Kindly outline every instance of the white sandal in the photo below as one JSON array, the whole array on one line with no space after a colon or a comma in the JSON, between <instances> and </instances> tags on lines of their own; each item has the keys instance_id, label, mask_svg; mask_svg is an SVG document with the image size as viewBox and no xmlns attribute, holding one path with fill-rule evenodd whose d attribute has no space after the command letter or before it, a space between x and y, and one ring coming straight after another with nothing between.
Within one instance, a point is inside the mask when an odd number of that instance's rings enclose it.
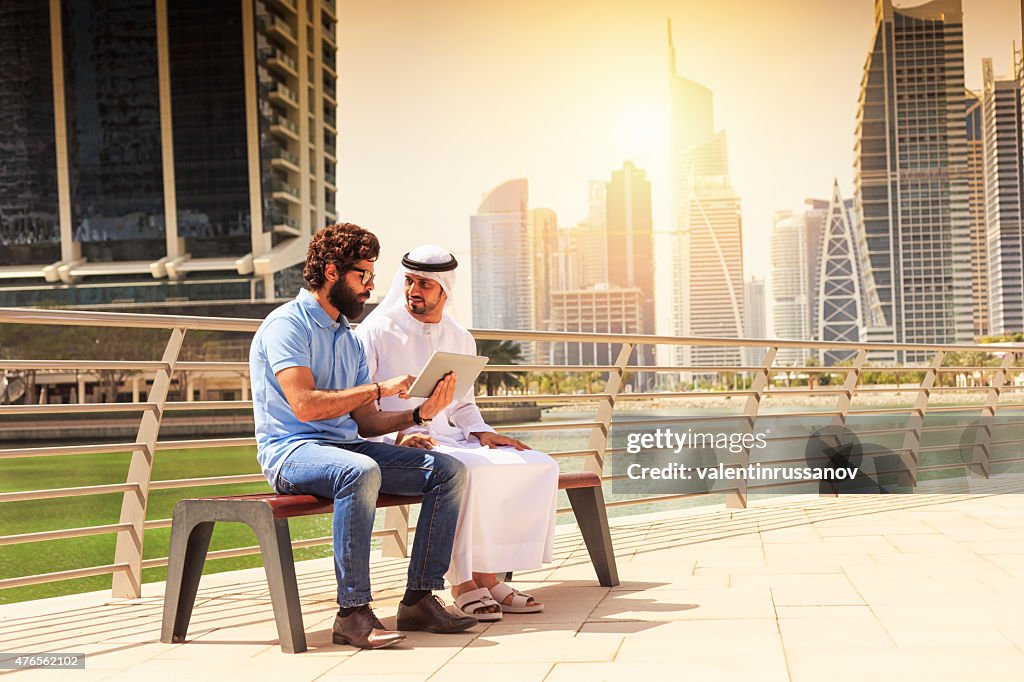
<instances>
[{"instance_id":1,"label":"white sandal","mask_svg":"<svg viewBox=\"0 0 1024 682\"><path fill-rule=\"evenodd\" d=\"M489 589L491 595L495 601L499 603L503 612L508 613L517 613L521 614L542 612L545 606L540 603L529 604L529 601L535 597L515 589L503 582L499 582ZM514 595L510 604L503 603L509 594Z\"/></svg>"},{"instance_id":2,"label":"white sandal","mask_svg":"<svg viewBox=\"0 0 1024 682\"><path fill-rule=\"evenodd\" d=\"M454 598L455 609L462 615L473 617L479 622L489 623L502 620L502 611L490 612L483 610L493 605L498 605L486 588L479 588L462 594Z\"/></svg>"}]
</instances>

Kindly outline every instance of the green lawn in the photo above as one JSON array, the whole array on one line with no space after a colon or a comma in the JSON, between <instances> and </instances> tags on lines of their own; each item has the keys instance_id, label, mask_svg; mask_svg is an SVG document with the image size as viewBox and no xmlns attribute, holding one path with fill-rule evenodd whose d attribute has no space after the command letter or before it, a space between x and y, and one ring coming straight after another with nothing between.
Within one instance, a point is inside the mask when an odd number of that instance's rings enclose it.
<instances>
[{"instance_id":1,"label":"green lawn","mask_svg":"<svg viewBox=\"0 0 1024 682\"><path fill-rule=\"evenodd\" d=\"M5 460L0 481L0 492L119 483L124 482L130 457L130 453L32 458ZM0 534L5 535L115 523L119 521L122 493L44 500L23 501L0 504ZM0 579L113 563L116 534L112 534L4 546L0 553ZM192 450L168 450L159 452L154 465L153 480L160 480L260 472L253 446ZM265 483L226 485L152 491L146 519L170 518L175 503L182 498L214 494L218 495L269 491ZM106 575L0 590L0 604L109 588L112 576ZM211 549L256 545L255 535L242 524L218 524L212 540ZM292 520L291 528L294 539L330 535L330 516L318 516ZM149 530L145 535L144 558L158 558L167 556L170 528ZM259 566L261 561L258 555L209 561L207 573ZM327 546L296 550L296 559L329 556L331 549ZM144 570L144 582L165 580L166 568Z\"/></svg>"}]
</instances>

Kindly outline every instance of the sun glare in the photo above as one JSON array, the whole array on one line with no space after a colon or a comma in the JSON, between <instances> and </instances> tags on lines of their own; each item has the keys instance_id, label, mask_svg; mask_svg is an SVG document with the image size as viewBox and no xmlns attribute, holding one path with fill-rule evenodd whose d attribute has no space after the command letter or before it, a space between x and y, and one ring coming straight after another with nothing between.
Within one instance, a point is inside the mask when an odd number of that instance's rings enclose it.
<instances>
[{"instance_id":1,"label":"sun glare","mask_svg":"<svg viewBox=\"0 0 1024 682\"><path fill-rule=\"evenodd\" d=\"M627 153L633 156L637 156L649 154L665 147L669 142L669 118L668 111L654 106L645 106L631 108L625 112L621 120L621 138Z\"/></svg>"}]
</instances>

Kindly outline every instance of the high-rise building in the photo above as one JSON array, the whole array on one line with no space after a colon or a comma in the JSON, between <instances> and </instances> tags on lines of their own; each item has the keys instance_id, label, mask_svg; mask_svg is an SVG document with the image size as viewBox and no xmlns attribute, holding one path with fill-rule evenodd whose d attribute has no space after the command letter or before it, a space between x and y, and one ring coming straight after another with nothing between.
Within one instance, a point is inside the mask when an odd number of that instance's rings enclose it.
<instances>
[{"instance_id":1,"label":"high-rise building","mask_svg":"<svg viewBox=\"0 0 1024 682\"><path fill-rule=\"evenodd\" d=\"M534 316L530 329L541 330L546 329L551 316L550 305L550 294L556 287L559 277L555 270L557 263L554 257L559 248L559 233L557 225L557 216L553 210L545 208L528 210L528 229L530 241L533 278Z\"/></svg>"},{"instance_id":2,"label":"high-rise building","mask_svg":"<svg viewBox=\"0 0 1024 682\"><path fill-rule=\"evenodd\" d=\"M641 334L655 334L655 302L654 241L650 182L646 178L646 173L627 160L622 169L613 171L611 180L606 186L606 203L607 213L606 226L607 282L610 286L628 289L637 288L642 292L644 299L642 309ZM639 364L654 365L655 347L646 345L641 348L639 355Z\"/></svg>"},{"instance_id":3,"label":"high-rise building","mask_svg":"<svg viewBox=\"0 0 1024 682\"><path fill-rule=\"evenodd\" d=\"M991 333L1001 334L1024 331L1024 270L1021 265L1024 254L1024 208L1024 164L1022 139L1021 80L1024 76L1021 61L1015 54L1014 77L995 79L991 59L983 61L983 111L986 217L989 272Z\"/></svg>"},{"instance_id":4,"label":"high-rise building","mask_svg":"<svg viewBox=\"0 0 1024 682\"><path fill-rule=\"evenodd\" d=\"M621 170L613 171L611 180L606 187L608 284L628 288L639 288L652 305L654 297L653 230L651 204L651 186L643 170L637 168L633 162L626 161ZM653 312L644 323L653 322Z\"/></svg>"},{"instance_id":5,"label":"high-rise building","mask_svg":"<svg viewBox=\"0 0 1024 682\"><path fill-rule=\"evenodd\" d=\"M982 98L979 93L967 90L965 96L967 103L966 116L968 149L966 168L968 191L968 203L971 225L971 253L973 333L976 337L988 335L990 327L988 243L987 238L985 190L984 137Z\"/></svg>"},{"instance_id":6,"label":"high-rise building","mask_svg":"<svg viewBox=\"0 0 1024 682\"><path fill-rule=\"evenodd\" d=\"M606 183L598 180L590 180L588 188L588 216L586 221L577 226L577 242L581 256L581 286L588 287L608 282L607 218Z\"/></svg>"},{"instance_id":7,"label":"high-rise building","mask_svg":"<svg viewBox=\"0 0 1024 682\"><path fill-rule=\"evenodd\" d=\"M588 227L587 223L583 221L575 226L558 228L556 246L549 256L549 266L551 271L552 283L551 291L563 291L583 288L583 268L585 256L579 244Z\"/></svg>"},{"instance_id":8,"label":"high-rise building","mask_svg":"<svg viewBox=\"0 0 1024 682\"><path fill-rule=\"evenodd\" d=\"M786 211L774 212L771 243L772 311L774 338L809 341L813 339L811 292L816 278L815 265L809 256L819 243L811 233L811 226L822 221L809 216L807 211ZM807 360L809 350L805 348L780 348L776 355L776 364L783 366L801 365Z\"/></svg>"},{"instance_id":9,"label":"high-rise building","mask_svg":"<svg viewBox=\"0 0 1024 682\"><path fill-rule=\"evenodd\" d=\"M636 288L620 288L602 285L583 290L557 291L552 294L552 330L569 332L635 334L642 333L643 308L645 299L643 292ZM620 344L589 342L563 342L550 343L552 364L585 365L589 364L606 365L616 363ZM631 357L634 362L637 354L635 348Z\"/></svg>"},{"instance_id":10,"label":"high-rise building","mask_svg":"<svg viewBox=\"0 0 1024 682\"><path fill-rule=\"evenodd\" d=\"M962 9L960 0L937 0L913 7L895 8L891 0L876 0L874 38L865 66L858 108L855 154L855 195L866 249L865 258L874 283L868 295L876 301L880 319L871 318L871 340L886 339L893 342L939 344L971 341L972 332L970 218L968 207L968 181L963 171L967 158ZM928 353L905 353L901 359L912 362L927 360Z\"/></svg>"},{"instance_id":11,"label":"high-rise building","mask_svg":"<svg viewBox=\"0 0 1024 682\"><path fill-rule=\"evenodd\" d=\"M745 305L745 333L747 338L767 338L767 318L765 284L765 279L752 276L745 283L744 301ZM765 349L756 347L743 347L743 365L748 366L757 366L763 362Z\"/></svg>"},{"instance_id":12,"label":"high-rise building","mask_svg":"<svg viewBox=\"0 0 1024 682\"><path fill-rule=\"evenodd\" d=\"M0 7L0 122L0 305L76 305L108 302L264 298L295 294L309 236L335 217L337 30L334 3L328 0L257 0L247 4L152 0L5 0Z\"/></svg>"},{"instance_id":13,"label":"high-rise building","mask_svg":"<svg viewBox=\"0 0 1024 682\"><path fill-rule=\"evenodd\" d=\"M744 288L740 200L733 190L729 179L725 133L713 130L712 95L708 89L676 73L675 55L669 22L669 60L673 123L672 160L673 194L677 224L673 257L675 276L673 296L674 330L678 336L741 337L744 333ZM741 354L738 346L687 346L677 348L676 362L684 367L741 365Z\"/></svg>"},{"instance_id":14,"label":"high-rise building","mask_svg":"<svg viewBox=\"0 0 1024 682\"><path fill-rule=\"evenodd\" d=\"M486 295L476 295L473 299L473 325L480 328L527 330L533 328L535 317L533 254L529 228L528 185L525 177L508 181L498 186L485 195L470 223L473 291ZM532 353L532 348L523 348L524 356Z\"/></svg>"},{"instance_id":15,"label":"high-rise building","mask_svg":"<svg viewBox=\"0 0 1024 682\"><path fill-rule=\"evenodd\" d=\"M528 210L528 231L530 243L532 276L533 318L530 328L534 330L547 330L551 323L551 296L558 282L559 276L555 270L558 265L559 234L557 224L557 216L553 210L545 208ZM533 344L536 357L545 359L549 355L547 342L537 342Z\"/></svg>"},{"instance_id":16,"label":"high-rise building","mask_svg":"<svg viewBox=\"0 0 1024 682\"><path fill-rule=\"evenodd\" d=\"M654 280L653 227L651 204L651 186L643 170L639 169L632 162L626 161L621 170L613 171L611 181L606 186L607 219L606 224L607 236L606 249L608 265L607 283L613 286L641 289L645 298L644 333L654 333Z\"/></svg>"}]
</instances>

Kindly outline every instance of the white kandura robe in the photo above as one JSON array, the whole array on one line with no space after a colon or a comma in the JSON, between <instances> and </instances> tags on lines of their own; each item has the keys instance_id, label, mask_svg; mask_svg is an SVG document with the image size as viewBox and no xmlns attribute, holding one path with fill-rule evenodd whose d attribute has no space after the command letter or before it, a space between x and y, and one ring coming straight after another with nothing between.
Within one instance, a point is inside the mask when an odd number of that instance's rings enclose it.
<instances>
[{"instance_id":1,"label":"white kandura robe","mask_svg":"<svg viewBox=\"0 0 1024 682\"><path fill-rule=\"evenodd\" d=\"M471 581L473 571L490 573L529 570L551 561L557 504L558 464L551 456L534 450L518 451L510 447L492 449L481 445L470 433L495 431L484 422L470 390L463 399L452 403L425 427L415 427L405 432L426 432L440 443L436 450L454 456L467 466L469 476L465 497L456 528L452 560L446 577L453 585ZM455 320L446 315L436 324L422 323L402 308L389 315L378 315L368 323L360 324L355 332L365 347L371 381L380 381L406 374L418 374L436 350L476 355L476 346L471 334ZM388 397L381 400L381 409L387 411L409 410L425 399Z\"/></svg>"}]
</instances>

